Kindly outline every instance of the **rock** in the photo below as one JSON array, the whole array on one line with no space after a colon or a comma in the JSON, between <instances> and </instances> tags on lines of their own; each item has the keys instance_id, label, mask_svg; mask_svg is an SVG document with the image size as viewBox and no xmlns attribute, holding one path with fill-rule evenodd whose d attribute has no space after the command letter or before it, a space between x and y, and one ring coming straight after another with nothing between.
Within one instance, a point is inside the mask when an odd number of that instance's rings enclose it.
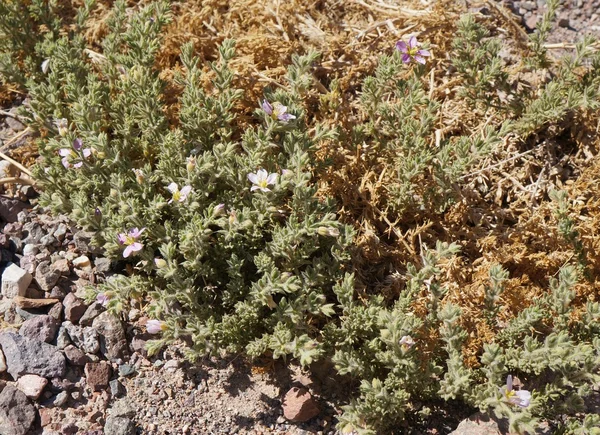
<instances>
[{"instance_id":1,"label":"rock","mask_svg":"<svg viewBox=\"0 0 600 435\"><path fill-rule=\"evenodd\" d=\"M80 320L80 319L88 308L86 304L80 299L76 297L73 293L69 293L63 300L64 312L65 318L71 322L75 323Z\"/></svg>"},{"instance_id":2,"label":"rock","mask_svg":"<svg viewBox=\"0 0 600 435\"><path fill-rule=\"evenodd\" d=\"M58 321L59 322L63 321L62 320L63 305L59 302L52 306L48 312L48 315L52 317Z\"/></svg>"},{"instance_id":3,"label":"rock","mask_svg":"<svg viewBox=\"0 0 600 435\"><path fill-rule=\"evenodd\" d=\"M39 412L40 420L40 425L41 427L45 427L51 424L52 422L52 411L48 408L41 408L37 411Z\"/></svg>"},{"instance_id":4,"label":"rock","mask_svg":"<svg viewBox=\"0 0 600 435\"><path fill-rule=\"evenodd\" d=\"M79 231L74 234L73 240L75 244L77 250L81 253L102 254L102 247L95 247L91 245L91 241L94 235L94 232Z\"/></svg>"},{"instance_id":5,"label":"rock","mask_svg":"<svg viewBox=\"0 0 600 435\"><path fill-rule=\"evenodd\" d=\"M163 367L163 370L170 371L175 371L179 366L179 361L173 359L166 362Z\"/></svg>"},{"instance_id":6,"label":"rock","mask_svg":"<svg viewBox=\"0 0 600 435\"><path fill-rule=\"evenodd\" d=\"M497 422L488 415L481 413L477 413L466 419L461 422L455 431L451 432L450 435L500 435L508 432L508 427L500 428Z\"/></svg>"},{"instance_id":7,"label":"rock","mask_svg":"<svg viewBox=\"0 0 600 435\"><path fill-rule=\"evenodd\" d=\"M5 160L0 160L0 178L5 178L12 177L17 175L17 168L11 163Z\"/></svg>"},{"instance_id":8,"label":"rock","mask_svg":"<svg viewBox=\"0 0 600 435\"><path fill-rule=\"evenodd\" d=\"M0 433L10 435L24 435L28 433L35 420L36 412L30 401L23 392L12 386L6 386L0 394Z\"/></svg>"},{"instance_id":9,"label":"rock","mask_svg":"<svg viewBox=\"0 0 600 435\"><path fill-rule=\"evenodd\" d=\"M50 234L47 234L42 237L41 237L40 241L39 241L42 246L47 247L52 245L56 243L56 239Z\"/></svg>"},{"instance_id":10,"label":"rock","mask_svg":"<svg viewBox=\"0 0 600 435\"><path fill-rule=\"evenodd\" d=\"M570 22L569 18L563 17L558 20L558 26L561 27L566 28L570 28Z\"/></svg>"},{"instance_id":11,"label":"rock","mask_svg":"<svg viewBox=\"0 0 600 435\"><path fill-rule=\"evenodd\" d=\"M40 224L36 222L28 222L23 225L23 232L27 234L23 241L25 244L29 243L38 244L43 236L45 235L45 232Z\"/></svg>"},{"instance_id":12,"label":"rock","mask_svg":"<svg viewBox=\"0 0 600 435\"><path fill-rule=\"evenodd\" d=\"M64 348L64 353L67 359L72 365L79 366L85 366L89 361L89 359L84 352L79 349L73 345L69 345Z\"/></svg>"},{"instance_id":13,"label":"rock","mask_svg":"<svg viewBox=\"0 0 600 435\"><path fill-rule=\"evenodd\" d=\"M123 364L119 366L119 375L123 377L126 377L131 375L135 373L135 367L131 365L127 364Z\"/></svg>"},{"instance_id":14,"label":"rock","mask_svg":"<svg viewBox=\"0 0 600 435\"><path fill-rule=\"evenodd\" d=\"M27 208L28 208L27 204L17 200L0 195L0 217L6 222L12 223L13 222L18 221L18 214Z\"/></svg>"},{"instance_id":15,"label":"rock","mask_svg":"<svg viewBox=\"0 0 600 435\"><path fill-rule=\"evenodd\" d=\"M17 382L17 387L29 398L36 400L41 394L43 390L48 383L48 381L46 378L35 375L26 374L19 378Z\"/></svg>"},{"instance_id":16,"label":"rock","mask_svg":"<svg viewBox=\"0 0 600 435\"><path fill-rule=\"evenodd\" d=\"M116 417L133 417L136 413L135 408L131 402L131 400L127 398L123 398L115 402L109 412L111 416Z\"/></svg>"},{"instance_id":17,"label":"rock","mask_svg":"<svg viewBox=\"0 0 600 435\"><path fill-rule=\"evenodd\" d=\"M104 361L96 363L87 363L85 366L85 372L87 384L93 391L99 391L107 387L109 383L112 372L110 364Z\"/></svg>"},{"instance_id":18,"label":"rock","mask_svg":"<svg viewBox=\"0 0 600 435\"><path fill-rule=\"evenodd\" d=\"M79 268L84 268L91 267L91 263L89 258L87 256L83 255L73 260L73 266Z\"/></svg>"},{"instance_id":19,"label":"rock","mask_svg":"<svg viewBox=\"0 0 600 435\"><path fill-rule=\"evenodd\" d=\"M305 388L292 387L286 394L283 400L283 410L285 418L291 421L298 422L304 422L318 415L320 411L309 392Z\"/></svg>"},{"instance_id":20,"label":"rock","mask_svg":"<svg viewBox=\"0 0 600 435\"><path fill-rule=\"evenodd\" d=\"M31 339L48 343L52 342L56 336L59 326L58 320L48 315L38 315L24 322L19 330L19 334L25 337L31 338Z\"/></svg>"},{"instance_id":21,"label":"rock","mask_svg":"<svg viewBox=\"0 0 600 435\"><path fill-rule=\"evenodd\" d=\"M110 271L111 267L111 260L107 258L101 257L95 259L94 263L96 268L96 272L99 273L106 273Z\"/></svg>"},{"instance_id":22,"label":"rock","mask_svg":"<svg viewBox=\"0 0 600 435\"><path fill-rule=\"evenodd\" d=\"M100 334L100 351L107 359L112 361L123 357L128 351L128 346L124 330L120 320L112 315L108 312L104 312L93 320L92 327Z\"/></svg>"},{"instance_id":23,"label":"rock","mask_svg":"<svg viewBox=\"0 0 600 435\"><path fill-rule=\"evenodd\" d=\"M53 402L53 405L57 407L61 407L67 403L68 399L69 396L67 391L62 391L56 396Z\"/></svg>"},{"instance_id":24,"label":"rock","mask_svg":"<svg viewBox=\"0 0 600 435\"><path fill-rule=\"evenodd\" d=\"M59 329L57 336L56 343L57 348L61 350L65 349L71 342L67 329L63 326L62 325Z\"/></svg>"},{"instance_id":25,"label":"rock","mask_svg":"<svg viewBox=\"0 0 600 435\"><path fill-rule=\"evenodd\" d=\"M119 380L115 379L111 381L110 380L109 384L111 391L111 395L113 398L117 398L125 395L126 393L125 387L123 385Z\"/></svg>"},{"instance_id":26,"label":"rock","mask_svg":"<svg viewBox=\"0 0 600 435\"><path fill-rule=\"evenodd\" d=\"M39 247L38 249L37 245L33 244L29 243L31 244L26 244L23 248L23 255L31 255L35 256L39 251Z\"/></svg>"},{"instance_id":27,"label":"rock","mask_svg":"<svg viewBox=\"0 0 600 435\"><path fill-rule=\"evenodd\" d=\"M5 121L8 127L15 132L19 132L25 129L25 125L17 119L18 117L18 111L19 107L13 107L10 111L10 113L14 116L7 116L5 117Z\"/></svg>"},{"instance_id":28,"label":"rock","mask_svg":"<svg viewBox=\"0 0 600 435\"><path fill-rule=\"evenodd\" d=\"M109 416L106 420L104 431L105 435L136 435L136 427L134 423L130 418L126 417L117 417Z\"/></svg>"},{"instance_id":29,"label":"rock","mask_svg":"<svg viewBox=\"0 0 600 435\"><path fill-rule=\"evenodd\" d=\"M61 276L61 272L56 269L49 261L43 261L38 264L35 273L35 279L38 285L42 290L46 291L50 291L56 284Z\"/></svg>"},{"instance_id":30,"label":"rock","mask_svg":"<svg viewBox=\"0 0 600 435\"><path fill-rule=\"evenodd\" d=\"M68 292L60 286L54 286L50 292L50 297L53 298L57 299L62 301L66 296Z\"/></svg>"},{"instance_id":31,"label":"rock","mask_svg":"<svg viewBox=\"0 0 600 435\"><path fill-rule=\"evenodd\" d=\"M67 331L74 345L86 353L95 354L100 351L101 347L99 339L98 331L92 327L83 327L74 325L68 321L64 321L63 325Z\"/></svg>"},{"instance_id":32,"label":"rock","mask_svg":"<svg viewBox=\"0 0 600 435\"><path fill-rule=\"evenodd\" d=\"M525 26L530 30L534 30L536 27L539 20L539 16L537 14L533 14L528 18L527 18L525 22Z\"/></svg>"},{"instance_id":33,"label":"rock","mask_svg":"<svg viewBox=\"0 0 600 435\"><path fill-rule=\"evenodd\" d=\"M15 264L11 262L4 270L2 274L2 283L1 285L2 295L7 298L13 298L17 296L25 296L27 290L32 280L32 275Z\"/></svg>"},{"instance_id":34,"label":"rock","mask_svg":"<svg viewBox=\"0 0 600 435\"><path fill-rule=\"evenodd\" d=\"M104 311L102 304L97 302L94 302L88 307L83 315L79 321L80 325L86 326L91 325L94 319Z\"/></svg>"},{"instance_id":35,"label":"rock","mask_svg":"<svg viewBox=\"0 0 600 435\"><path fill-rule=\"evenodd\" d=\"M6 358L7 368L8 373L16 380L22 375L27 374L34 374L45 377L62 377L66 369L66 362L64 357L53 345L23 337L13 332L4 332L0 334L0 344Z\"/></svg>"},{"instance_id":36,"label":"rock","mask_svg":"<svg viewBox=\"0 0 600 435\"><path fill-rule=\"evenodd\" d=\"M43 299L45 296L45 292L44 292L33 287L29 287L26 292L25 297L31 299Z\"/></svg>"},{"instance_id":37,"label":"rock","mask_svg":"<svg viewBox=\"0 0 600 435\"><path fill-rule=\"evenodd\" d=\"M149 334L143 333L145 334L140 334L133 337L130 344L131 348L134 352L138 352L140 354L145 357L147 356L146 343L149 340L153 337Z\"/></svg>"},{"instance_id":38,"label":"rock","mask_svg":"<svg viewBox=\"0 0 600 435\"><path fill-rule=\"evenodd\" d=\"M68 276L70 273L70 269L68 260L62 258L52 263L55 269L59 271L63 276Z\"/></svg>"},{"instance_id":39,"label":"rock","mask_svg":"<svg viewBox=\"0 0 600 435\"><path fill-rule=\"evenodd\" d=\"M46 299L33 299L20 296L16 296L13 300L18 307L24 309L32 309L44 307L50 305L57 304L55 303L61 302L57 299L50 298Z\"/></svg>"},{"instance_id":40,"label":"rock","mask_svg":"<svg viewBox=\"0 0 600 435\"><path fill-rule=\"evenodd\" d=\"M3 352L0 349L0 373L4 373L7 369L6 360Z\"/></svg>"},{"instance_id":41,"label":"rock","mask_svg":"<svg viewBox=\"0 0 600 435\"><path fill-rule=\"evenodd\" d=\"M32 255L25 255L20 259L19 263L21 268L29 273L33 276L34 273L38 263L37 259Z\"/></svg>"}]
</instances>

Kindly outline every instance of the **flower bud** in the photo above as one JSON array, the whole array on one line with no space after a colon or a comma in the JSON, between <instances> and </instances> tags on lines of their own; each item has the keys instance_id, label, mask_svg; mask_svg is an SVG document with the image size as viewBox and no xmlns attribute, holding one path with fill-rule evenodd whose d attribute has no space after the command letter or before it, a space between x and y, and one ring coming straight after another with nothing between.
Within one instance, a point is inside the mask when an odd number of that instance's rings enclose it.
<instances>
[{"instance_id":1,"label":"flower bud","mask_svg":"<svg viewBox=\"0 0 600 435\"><path fill-rule=\"evenodd\" d=\"M135 169L135 168L131 170L135 173L137 183L139 184L143 184L145 180L145 177L143 171L140 169Z\"/></svg>"},{"instance_id":2,"label":"flower bud","mask_svg":"<svg viewBox=\"0 0 600 435\"><path fill-rule=\"evenodd\" d=\"M161 269L167 266L167 262L163 259L161 258L155 258L154 261L155 264L158 269Z\"/></svg>"},{"instance_id":3,"label":"flower bud","mask_svg":"<svg viewBox=\"0 0 600 435\"><path fill-rule=\"evenodd\" d=\"M320 227L317 229L317 233L322 236L325 236L338 237L340 233L338 232L340 231L336 228L330 227Z\"/></svg>"},{"instance_id":4,"label":"flower bud","mask_svg":"<svg viewBox=\"0 0 600 435\"><path fill-rule=\"evenodd\" d=\"M186 167L188 172L192 172L196 167L196 157L192 156L189 156L187 159L187 163Z\"/></svg>"},{"instance_id":5,"label":"flower bud","mask_svg":"<svg viewBox=\"0 0 600 435\"><path fill-rule=\"evenodd\" d=\"M221 203L214 207L214 209L212 215L215 218L221 216L223 216L225 213L225 204L223 204Z\"/></svg>"}]
</instances>

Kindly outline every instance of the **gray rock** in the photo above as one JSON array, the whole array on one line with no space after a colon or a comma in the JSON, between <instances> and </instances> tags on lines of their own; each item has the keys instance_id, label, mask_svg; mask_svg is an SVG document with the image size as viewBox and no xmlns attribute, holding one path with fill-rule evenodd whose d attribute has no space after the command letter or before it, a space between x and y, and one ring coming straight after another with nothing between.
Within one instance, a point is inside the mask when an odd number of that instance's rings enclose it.
<instances>
[{"instance_id":1,"label":"gray rock","mask_svg":"<svg viewBox=\"0 0 600 435\"><path fill-rule=\"evenodd\" d=\"M128 352L128 346L124 330L121 321L108 312L104 312L94 319L92 326L100 335L100 351L108 360L113 361L122 357Z\"/></svg>"},{"instance_id":2,"label":"gray rock","mask_svg":"<svg viewBox=\"0 0 600 435\"><path fill-rule=\"evenodd\" d=\"M56 342L56 345L58 349L62 350L66 348L67 346L71 344L71 340L68 333L66 328L63 326L61 326L58 331Z\"/></svg>"},{"instance_id":3,"label":"gray rock","mask_svg":"<svg viewBox=\"0 0 600 435\"><path fill-rule=\"evenodd\" d=\"M2 274L2 283L1 287L3 296L10 299L16 296L25 296L28 287L32 280L32 275L15 264L12 263L7 266Z\"/></svg>"},{"instance_id":4,"label":"gray rock","mask_svg":"<svg viewBox=\"0 0 600 435\"><path fill-rule=\"evenodd\" d=\"M45 291L50 291L55 286L59 279L61 275L60 271L55 268L49 261L43 261L38 264L35 273L35 279L41 289Z\"/></svg>"},{"instance_id":5,"label":"gray rock","mask_svg":"<svg viewBox=\"0 0 600 435\"><path fill-rule=\"evenodd\" d=\"M55 339L59 326L58 320L48 315L38 315L24 322L19 331L19 335L30 338L34 340L50 343Z\"/></svg>"},{"instance_id":6,"label":"gray rock","mask_svg":"<svg viewBox=\"0 0 600 435\"><path fill-rule=\"evenodd\" d=\"M20 201L0 195L0 217L6 222L14 222L18 221L18 217L19 213L28 208L28 205Z\"/></svg>"},{"instance_id":7,"label":"gray rock","mask_svg":"<svg viewBox=\"0 0 600 435\"><path fill-rule=\"evenodd\" d=\"M67 403L69 395L67 391L62 391L56 396L53 402L53 405L57 407L61 407Z\"/></svg>"},{"instance_id":8,"label":"gray rock","mask_svg":"<svg viewBox=\"0 0 600 435\"><path fill-rule=\"evenodd\" d=\"M35 270L39 261L36 259L34 255L25 255L20 259L19 263L21 268L26 271L32 275L35 273Z\"/></svg>"},{"instance_id":9,"label":"gray rock","mask_svg":"<svg viewBox=\"0 0 600 435\"><path fill-rule=\"evenodd\" d=\"M63 307L62 303L58 302L52 306L48 312L48 315L54 318L59 322L63 321L62 320L62 317Z\"/></svg>"},{"instance_id":10,"label":"gray rock","mask_svg":"<svg viewBox=\"0 0 600 435\"><path fill-rule=\"evenodd\" d=\"M83 327L74 325L68 321L64 321L63 325L67 331L71 340L74 345L86 353L95 354L100 351L100 346L99 336L97 330L92 327Z\"/></svg>"},{"instance_id":11,"label":"gray rock","mask_svg":"<svg viewBox=\"0 0 600 435\"><path fill-rule=\"evenodd\" d=\"M39 223L35 222L28 222L23 225L23 232L28 234L23 241L26 244L31 243L35 244L39 244L41 238L45 235L45 231Z\"/></svg>"},{"instance_id":12,"label":"gray rock","mask_svg":"<svg viewBox=\"0 0 600 435\"><path fill-rule=\"evenodd\" d=\"M112 407L109 411L110 416L115 417L133 417L136 413L135 408L132 403L130 399L124 398L114 402Z\"/></svg>"},{"instance_id":13,"label":"gray rock","mask_svg":"<svg viewBox=\"0 0 600 435\"><path fill-rule=\"evenodd\" d=\"M111 267L111 263L112 263L110 259L102 257L101 257L94 259L94 263L96 268L96 272L99 273L106 273L110 271Z\"/></svg>"},{"instance_id":14,"label":"gray rock","mask_svg":"<svg viewBox=\"0 0 600 435\"><path fill-rule=\"evenodd\" d=\"M8 435L24 435L28 433L35 420L36 412L34 407L30 401L23 392L12 386L9 385L4 388L0 394L0 433Z\"/></svg>"},{"instance_id":15,"label":"gray rock","mask_svg":"<svg viewBox=\"0 0 600 435\"><path fill-rule=\"evenodd\" d=\"M76 297L73 293L69 293L63 300L65 318L71 322L75 322L79 321L88 308L86 304L80 299Z\"/></svg>"},{"instance_id":16,"label":"gray rock","mask_svg":"<svg viewBox=\"0 0 600 435\"><path fill-rule=\"evenodd\" d=\"M113 417L111 416L106 419L104 430L105 435L135 435L136 431L136 427L134 422L130 418L126 417Z\"/></svg>"},{"instance_id":17,"label":"gray rock","mask_svg":"<svg viewBox=\"0 0 600 435\"><path fill-rule=\"evenodd\" d=\"M111 391L111 397L116 398L124 396L126 393L125 387L123 385L119 380L115 379L109 382L109 384Z\"/></svg>"},{"instance_id":18,"label":"gray rock","mask_svg":"<svg viewBox=\"0 0 600 435\"><path fill-rule=\"evenodd\" d=\"M40 244L46 247L49 246L54 245L52 244L56 243L56 239L50 234L45 234L40 240Z\"/></svg>"},{"instance_id":19,"label":"gray rock","mask_svg":"<svg viewBox=\"0 0 600 435\"><path fill-rule=\"evenodd\" d=\"M79 231L74 234L73 238L76 248L81 253L102 254L102 247L96 247L91 245L91 241L94 235L94 232Z\"/></svg>"},{"instance_id":20,"label":"gray rock","mask_svg":"<svg viewBox=\"0 0 600 435\"><path fill-rule=\"evenodd\" d=\"M55 231L54 230L53 236L60 241L64 240L66 234L68 229L66 225L64 223L60 223Z\"/></svg>"},{"instance_id":21,"label":"gray rock","mask_svg":"<svg viewBox=\"0 0 600 435\"><path fill-rule=\"evenodd\" d=\"M500 423L490 417L489 415L481 413L477 413L466 419L461 422L455 431L451 432L450 435L499 435L507 432L506 420L501 420Z\"/></svg>"},{"instance_id":22,"label":"gray rock","mask_svg":"<svg viewBox=\"0 0 600 435\"><path fill-rule=\"evenodd\" d=\"M55 346L42 342L23 337L13 332L5 332L0 334L0 344L6 358L7 368L8 373L16 380L20 376L24 374L35 374L40 376L49 378L56 377L62 377L66 369L66 362L64 356L59 352Z\"/></svg>"},{"instance_id":23,"label":"gray rock","mask_svg":"<svg viewBox=\"0 0 600 435\"><path fill-rule=\"evenodd\" d=\"M8 127L15 132L19 132L25 129L25 125L17 119L11 116L6 116L5 121ZM10 111L11 114L18 118L18 111L19 107L13 107Z\"/></svg>"},{"instance_id":24,"label":"gray rock","mask_svg":"<svg viewBox=\"0 0 600 435\"><path fill-rule=\"evenodd\" d=\"M4 355L4 354L0 349L0 373L4 373L7 369L6 361Z\"/></svg>"},{"instance_id":25,"label":"gray rock","mask_svg":"<svg viewBox=\"0 0 600 435\"><path fill-rule=\"evenodd\" d=\"M38 253L39 251L39 249L37 245L29 243L30 244L26 244L23 248L23 255L34 255Z\"/></svg>"},{"instance_id":26,"label":"gray rock","mask_svg":"<svg viewBox=\"0 0 600 435\"><path fill-rule=\"evenodd\" d=\"M68 345L70 346L65 347L64 352L67 359L72 365L79 366L85 366L89 361L89 360L83 351L72 345Z\"/></svg>"},{"instance_id":27,"label":"gray rock","mask_svg":"<svg viewBox=\"0 0 600 435\"><path fill-rule=\"evenodd\" d=\"M103 305L97 302L93 302L87 309L79 321L80 325L86 326L91 325L94 319L104 311Z\"/></svg>"}]
</instances>

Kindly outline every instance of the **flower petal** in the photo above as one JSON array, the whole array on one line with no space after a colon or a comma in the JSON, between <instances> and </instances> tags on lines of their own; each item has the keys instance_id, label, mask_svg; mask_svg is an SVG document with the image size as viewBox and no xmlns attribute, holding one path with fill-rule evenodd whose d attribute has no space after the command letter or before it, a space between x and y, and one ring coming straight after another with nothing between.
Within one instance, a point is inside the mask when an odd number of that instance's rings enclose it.
<instances>
[{"instance_id":1,"label":"flower petal","mask_svg":"<svg viewBox=\"0 0 600 435\"><path fill-rule=\"evenodd\" d=\"M421 56L417 55L415 55L414 58L418 63L425 64L426 62L425 58Z\"/></svg>"},{"instance_id":2,"label":"flower petal","mask_svg":"<svg viewBox=\"0 0 600 435\"><path fill-rule=\"evenodd\" d=\"M269 115L271 115L273 112L273 106L265 99L264 99L261 105L261 107L263 110L263 111Z\"/></svg>"},{"instance_id":3,"label":"flower petal","mask_svg":"<svg viewBox=\"0 0 600 435\"><path fill-rule=\"evenodd\" d=\"M507 377L506 385L507 391L512 391L513 381L512 375L509 374Z\"/></svg>"},{"instance_id":4,"label":"flower petal","mask_svg":"<svg viewBox=\"0 0 600 435\"><path fill-rule=\"evenodd\" d=\"M66 157L71 155L72 150L64 148L63 149L59 149L59 155L63 157Z\"/></svg>"},{"instance_id":5,"label":"flower petal","mask_svg":"<svg viewBox=\"0 0 600 435\"><path fill-rule=\"evenodd\" d=\"M124 244L126 240L126 234L122 233L121 233L117 235L117 239L120 244Z\"/></svg>"},{"instance_id":6,"label":"flower petal","mask_svg":"<svg viewBox=\"0 0 600 435\"><path fill-rule=\"evenodd\" d=\"M405 42L403 41L398 41L396 44L396 49L403 53L407 53L408 49L408 48Z\"/></svg>"},{"instance_id":7,"label":"flower petal","mask_svg":"<svg viewBox=\"0 0 600 435\"><path fill-rule=\"evenodd\" d=\"M257 177L259 182L268 178L268 173L265 169L261 169L257 171Z\"/></svg>"},{"instance_id":8,"label":"flower petal","mask_svg":"<svg viewBox=\"0 0 600 435\"><path fill-rule=\"evenodd\" d=\"M411 60L411 56L408 54L404 54L402 57L402 62L405 63L409 63Z\"/></svg>"},{"instance_id":9,"label":"flower petal","mask_svg":"<svg viewBox=\"0 0 600 435\"><path fill-rule=\"evenodd\" d=\"M162 322L158 320L154 319L147 321L146 326L147 332L151 334L156 334L162 331Z\"/></svg>"},{"instance_id":10,"label":"flower petal","mask_svg":"<svg viewBox=\"0 0 600 435\"><path fill-rule=\"evenodd\" d=\"M65 168L68 169L71 167L70 162L69 164L68 159L67 157L63 157L61 160L62 163Z\"/></svg>"},{"instance_id":11,"label":"flower petal","mask_svg":"<svg viewBox=\"0 0 600 435\"><path fill-rule=\"evenodd\" d=\"M172 193L174 193L178 191L179 190L178 187L177 183L173 182L167 186L167 189Z\"/></svg>"},{"instance_id":12,"label":"flower petal","mask_svg":"<svg viewBox=\"0 0 600 435\"><path fill-rule=\"evenodd\" d=\"M192 187L189 185L187 185L183 187L182 188L180 191L182 198L183 201L192 190Z\"/></svg>"},{"instance_id":13,"label":"flower petal","mask_svg":"<svg viewBox=\"0 0 600 435\"><path fill-rule=\"evenodd\" d=\"M123 252L123 257L125 258L129 257L132 252L133 252L132 247L132 245L128 245Z\"/></svg>"},{"instance_id":14,"label":"flower petal","mask_svg":"<svg viewBox=\"0 0 600 435\"><path fill-rule=\"evenodd\" d=\"M413 36L409 39L408 46L410 49L414 48L418 45L417 38L414 36Z\"/></svg>"},{"instance_id":15,"label":"flower petal","mask_svg":"<svg viewBox=\"0 0 600 435\"><path fill-rule=\"evenodd\" d=\"M267 178L267 184L272 185L276 183L278 175L275 173L271 173Z\"/></svg>"},{"instance_id":16,"label":"flower petal","mask_svg":"<svg viewBox=\"0 0 600 435\"><path fill-rule=\"evenodd\" d=\"M257 190L261 188L257 185L253 185L250 189L252 192Z\"/></svg>"},{"instance_id":17,"label":"flower petal","mask_svg":"<svg viewBox=\"0 0 600 435\"><path fill-rule=\"evenodd\" d=\"M74 140L72 145L75 150L80 150L83 144L82 140L79 138L74 139Z\"/></svg>"},{"instance_id":18,"label":"flower petal","mask_svg":"<svg viewBox=\"0 0 600 435\"><path fill-rule=\"evenodd\" d=\"M82 153L85 158L88 158L92 153L90 148L85 148L87 149L83 149Z\"/></svg>"},{"instance_id":19,"label":"flower petal","mask_svg":"<svg viewBox=\"0 0 600 435\"><path fill-rule=\"evenodd\" d=\"M128 247L131 248L131 251L135 252L139 251L143 249L143 244L138 242L135 242Z\"/></svg>"},{"instance_id":20,"label":"flower petal","mask_svg":"<svg viewBox=\"0 0 600 435\"><path fill-rule=\"evenodd\" d=\"M82 167L83 165L83 161L82 163L81 161L73 165L74 168L78 168L77 169Z\"/></svg>"},{"instance_id":21,"label":"flower petal","mask_svg":"<svg viewBox=\"0 0 600 435\"><path fill-rule=\"evenodd\" d=\"M422 49L417 51L417 54L423 56L430 56L430 52L428 50Z\"/></svg>"},{"instance_id":22,"label":"flower petal","mask_svg":"<svg viewBox=\"0 0 600 435\"><path fill-rule=\"evenodd\" d=\"M531 394L529 391L525 390L518 390L520 391L515 391L515 395L514 399L518 399L514 401L515 404L521 407L528 407L530 403L531 399Z\"/></svg>"},{"instance_id":23,"label":"flower petal","mask_svg":"<svg viewBox=\"0 0 600 435\"><path fill-rule=\"evenodd\" d=\"M254 184L258 184L258 179L257 174L253 173L251 173L247 175L247 176L250 182L252 182Z\"/></svg>"}]
</instances>

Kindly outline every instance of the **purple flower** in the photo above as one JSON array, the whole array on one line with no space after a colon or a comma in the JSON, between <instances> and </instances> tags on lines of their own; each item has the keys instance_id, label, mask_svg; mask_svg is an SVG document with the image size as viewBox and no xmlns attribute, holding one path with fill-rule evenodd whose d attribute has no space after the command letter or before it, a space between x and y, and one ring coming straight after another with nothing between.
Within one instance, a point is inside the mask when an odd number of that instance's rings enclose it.
<instances>
[{"instance_id":1,"label":"purple flower","mask_svg":"<svg viewBox=\"0 0 600 435\"><path fill-rule=\"evenodd\" d=\"M266 114L270 116L274 120L279 120L286 124L289 120L296 119L294 115L287 113L287 107L278 102L270 103L265 99L264 99L261 105L261 107Z\"/></svg>"},{"instance_id":2,"label":"purple flower","mask_svg":"<svg viewBox=\"0 0 600 435\"><path fill-rule=\"evenodd\" d=\"M268 174L267 170L261 169L255 173L251 173L247 175L248 179L254 184L251 188L250 191L260 190L263 192L268 192L272 190L268 188L268 185L275 185L277 181L277 174L275 173Z\"/></svg>"},{"instance_id":3,"label":"purple flower","mask_svg":"<svg viewBox=\"0 0 600 435\"><path fill-rule=\"evenodd\" d=\"M524 408L529 406L531 398L531 393L526 390L513 390L513 382L512 375L508 375L507 380L506 386L502 387L500 391L503 396L505 400L514 405Z\"/></svg>"},{"instance_id":4,"label":"purple flower","mask_svg":"<svg viewBox=\"0 0 600 435\"><path fill-rule=\"evenodd\" d=\"M192 192L192 187L188 185L184 186L180 191L177 184L173 182L167 188L172 194L172 199L168 201L169 204L174 201L183 202L187 199L187 196Z\"/></svg>"},{"instance_id":5,"label":"purple flower","mask_svg":"<svg viewBox=\"0 0 600 435\"><path fill-rule=\"evenodd\" d=\"M402 53L402 60L404 63L408 63L413 59L417 62L422 64L426 64L425 56L430 56L430 52L428 50L418 49L419 44L415 36L412 36L409 40L407 45L404 41L398 41L396 44L396 49Z\"/></svg>"},{"instance_id":6,"label":"purple flower","mask_svg":"<svg viewBox=\"0 0 600 435\"><path fill-rule=\"evenodd\" d=\"M147 332L151 334L156 334L160 332L165 329L165 325L164 322L154 319L147 321L146 326Z\"/></svg>"},{"instance_id":7,"label":"purple flower","mask_svg":"<svg viewBox=\"0 0 600 435\"><path fill-rule=\"evenodd\" d=\"M59 154L62 158L61 161L63 165L68 170L70 167L79 168L83 166L83 159L87 159L92 153L90 148L86 148L82 149L83 143L80 138L77 138L73 141L72 148L73 149L63 148L59 150ZM77 162L72 164L72 160L73 161Z\"/></svg>"},{"instance_id":8,"label":"purple flower","mask_svg":"<svg viewBox=\"0 0 600 435\"><path fill-rule=\"evenodd\" d=\"M126 258L130 256L134 252L140 251L144 245L136 241L140 237L142 233L146 228L142 228L141 230L136 227L132 229L127 233L122 233L118 234L117 239L121 245L127 245L123 253L123 257Z\"/></svg>"},{"instance_id":9,"label":"purple flower","mask_svg":"<svg viewBox=\"0 0 600 435\"><path fill-rule=\"evenodd\" d=\"M412 347L415 343L415 342L411 336L407 335L408 336L403 336L399 341L399 343L404 351L406 351Z\"/></svg>"},{"instance_id":10,"label":"purple flower","mask_svg":"<svg viewBox=\"0 0 600 435\"><path fill-rule=\"evenodd\" d=\"M99 293L97 296L96 301L102 305L104 307L106 307L109 301L109 298L103 293Z\"/></svg>"}]
</instances>

